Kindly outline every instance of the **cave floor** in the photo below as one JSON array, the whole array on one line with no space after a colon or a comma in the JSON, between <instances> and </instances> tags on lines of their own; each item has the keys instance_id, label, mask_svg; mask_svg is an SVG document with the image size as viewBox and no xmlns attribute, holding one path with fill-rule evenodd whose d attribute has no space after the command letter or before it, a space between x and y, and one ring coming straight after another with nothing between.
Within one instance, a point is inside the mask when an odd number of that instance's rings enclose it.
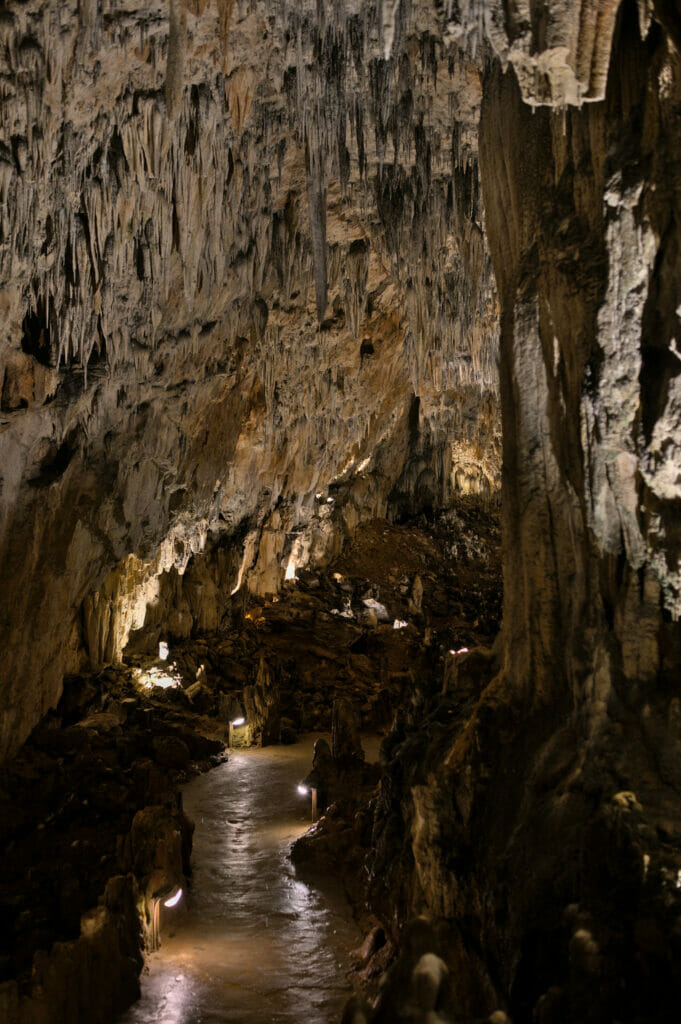
<instances>
[{"instance_id":1,"label":"cave floor","mask_svg":"<svg viewBox=\"0 0 681 1024\"><path fill-rule=\"evenodd\" d=\"M184 807L195 823L192 878L186 897L176 909L162 910L160 951L150 956L142 982L142 997L120 1020L120 1024L221 1024L243 1022L282 1024L302 1019L317 1024L340 1018L342 1007L351 990L345 975L350 966L350 952L362 940L344 896L328 879L311 887L298 877L288 858L289 844L310 826L310 802L297 794L296 783L310 770L313 736L307 736L295 745L232 752L228 762L193 780L183 791Z\"/></svg>"},{"instance_id":2,"label":"cave floor","mask_svg":"<svg viewBox=\"0 0 681 1024\"><path fill-rule=\"evenodd\" d=\"M0 771L0 846L5 870L0 888L0 916L6 923L0 941L0 983L17 984L19 993L31 992L35 956L46 962L55 943L77 941L82 915L99 903L109 878L134 870L129 831L136 813L149 806L172 802L174 791L199 772L218 766L187 789L188 811L197 821L195 864L201 860L203 836L193 794L212 793L220 826L215 835L227 861L235 851L228 844L245 835L227 823L250 812L249 829L260 813L260 799L249 797L249 786L270 776L270 801L281 805L281 846L273 844L273 824L267 825L261 854L302 902L287 925L291 949L303 914L333 921L333 910L320 907L315 891L296 887L283 851L306 825L291 779L274 767L279 761L299 779L310 771L310 750L298 744L237 751L221 766L230 704L257 681L263 658L278 697L282 740L290 744L299 736L330 730L333 700L342 696L358 710L362 729L387 734L397 710L412 703L416 690L439 694L450 648L491 644L499 624L501 591L498 520L491 511L465 501L437 521L420 520L398 525L378 519L364 525L340 555L323 569L302 568L277 598L258 600L238 594L218 633L170 639L172 670L180 681L175 690L140 685L140 673L164 667L156 658L159 637L147 637L147 650L126 650L126 664L67 678L59 706L47 715L14 760ZM179 1007L193 998L187 970L155 973L154 961L147 981L157 986L138 1012L153 1013L160 1000L167 1003L163 1022L193 1018L172 1017L172 998ZM258 908L252 918L253 933L242 945L242 972L250 951L256 959L249 980L254 996L263 991L256 974L271 952ZM359 915L365 894L352 881L360 876L371 824L367 818L365 835L353 837L351 869L344 880ZM312 1021L313 997L301 969L293 969L274 1006L283 1021L296 989L309 991L306 1017ZM368 622L364 600L368 595L387 606L388 622ZM347 990L342 970L339 989L331 982L322 986L342 1002ZM230 792L244 808L220 811ZM209 975L212 952L208 946L198 961ZM394 619L409 622L405 629L393 629ZM264 1020L262 1004L251 1020ZM188 921L197 891L188 898ZM235 787L214 781L225 775Z\"/></svg>"}]
</instances>

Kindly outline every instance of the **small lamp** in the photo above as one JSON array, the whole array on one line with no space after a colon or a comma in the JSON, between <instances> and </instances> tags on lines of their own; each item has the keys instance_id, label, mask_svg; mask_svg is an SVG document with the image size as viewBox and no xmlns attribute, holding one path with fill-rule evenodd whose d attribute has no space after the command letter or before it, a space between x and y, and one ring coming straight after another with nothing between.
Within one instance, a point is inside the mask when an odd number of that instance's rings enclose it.
<instances>
[{"instance_id":1,"label":"small lamp","mask_svg":"<svg viewBox=\"0 0 681 1024\"><path fill-rule=\"evenodd\" d=\"M229 705L229 721L228 748L233 748L234 731L235 727L240 727L244 725L246 721L243 710L239 702L234 698Z\"/></svg>"},{"instance_id":2,"label":"small lamp","mask_svg":"<svg viewBox=\"0 0 681 1024\"><path fill-rule=\"evenodd\" d=\"M160 946L160 908L162 902L165 907L171 908L177 905L181 900L183 893L182 887L177 886L165 885L154 893L151 898L152 911L151 930L151 952L157 951Z\"/></svg>"},{"instance_id":3,"label":"small lamp","mask_svg":"<svg viewBox=\"0 0 681 1024\"><path fill-rule=\"evenodd\" d=\"M309 786L304 782L300 782L297 787L297 792L302 796L311 795L311 819L313 822L317 819L318 811L318 804L317 787Z\"/></svg>"}]
</instances>

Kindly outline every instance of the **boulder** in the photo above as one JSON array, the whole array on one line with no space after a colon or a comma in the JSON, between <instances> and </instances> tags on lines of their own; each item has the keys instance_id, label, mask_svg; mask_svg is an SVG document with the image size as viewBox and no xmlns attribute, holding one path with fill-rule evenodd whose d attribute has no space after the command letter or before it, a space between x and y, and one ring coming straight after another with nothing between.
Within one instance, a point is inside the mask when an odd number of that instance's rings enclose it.
<instances>
[{"instance_id":1,"label":"boulder","mask_svg":"<svg viewBox=\"0 0 681 1024\"><path fill-rule=\"evenodd\" d=\"M186 768L190 760L190 752L186 743L174 735L164 735L154 739L153 746L155 758L158 764L166 768L180 770Z\"/></svg>"}]
</instances>

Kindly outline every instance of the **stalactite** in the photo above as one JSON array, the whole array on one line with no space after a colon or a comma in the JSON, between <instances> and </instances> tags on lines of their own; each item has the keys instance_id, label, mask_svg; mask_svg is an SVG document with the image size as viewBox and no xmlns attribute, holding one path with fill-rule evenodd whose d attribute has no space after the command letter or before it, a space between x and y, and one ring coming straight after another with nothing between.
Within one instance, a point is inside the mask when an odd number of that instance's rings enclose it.
<instances>
[{"instance_id":1,"label":"stalactite","mask_svg":"<svg viewBox=\"0 0 681 1024\"><path fill-rule=\"evenodd\" d=\"M179 111L184 84L186 37L186 12L182 0L169 0L169 20L167 62L165 86L165 100L168 117L174 119Z\"/></svg>"},{"instance_id":2,"label":"stalactite","mask_svg":"<svg viewBox=\"0 0 681 1024\"><path fill-rule=\"evenodd\" d=\"M326 195L321 164L314 149L310 150L309 141L306 150L308 207L309 213L311 239L314 268L317 314L319 322L323 320L327 305L327 264L326 241Z\"/></svg>"},{"instance_id":3,"label":"stalactite","mask_svg":"<svg viewBox=\"0 0 681 1024\"><path fill-rule=\"evenodd\" d=\"M434 41L439 13L402 0L394 5L389 60L385 55L381 4L344 0L319 6L280 0L261 18L261 4L180 0L149 10L93 2L97 45L88 46L77 0L25 0L0 15L0 299L8 304L12 355L36 362L21 350L18 327L29 313L45 320L51 350L43 384L28 396L29 416L87 420L93 478L105 477L114 447L119 462L139 467L140 481L108 480L92 538L83 543L96 575L124 550L134 550L146 564L170 529L169 491L178 496L190 519L207 514L215 531L267 514L273 494L310 493L343 473L348 461L390 436L399 419L387 399L417 387L435 420L453 424L465 388L483 394L496 388L496 292L482 236L475 141L477 72L454 44ZM212 505L211 459L230 475L223 505ZM204 449L187 422L198 410L213 444ZM147 426L145 408L156 409L166 386L169 414ZM452 104L433 104L433 88L447 77ZM126 429L140 439L131 452L117 446ZM105 535L113 519L120 524L113 540ZM35 447L26 444L25 476ZM78 580L79 594L96 584ZM376 485L376 509L385 499ZM51 409L41 403L56 392Z\"/></svg>"},{"instance_id":4,"label":"stalactite","mask_svg":"<svg viewBox=\"0 0 681 1024\"><path fill-rule=\"evenodd\" d=\"M370 260L370 243L368 239L358 239L351 243L347 253L343 279L347 312L350 328L355 338L359 338L359 330L366 299L366 289Z\"/></svg>"}]
</instances>

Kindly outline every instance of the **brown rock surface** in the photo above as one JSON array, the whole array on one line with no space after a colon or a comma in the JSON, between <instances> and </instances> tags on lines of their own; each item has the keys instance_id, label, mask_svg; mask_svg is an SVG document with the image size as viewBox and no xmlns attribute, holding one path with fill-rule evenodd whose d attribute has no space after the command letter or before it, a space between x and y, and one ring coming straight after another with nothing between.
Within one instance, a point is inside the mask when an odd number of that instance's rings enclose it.
<instances>
[{"instance_id":1,"label":"brown rock surface","mask_svg":"<svg viewBox=\"0 0 681 1024\"><path fill-rule=\"evenodd\" d=\"M679 838L663 824L680 814L676 684L680 662L675 438L681 425L674 393L678 372L678 233L679 59L667 11L642 26L633 4L618 5L611 50L602 36L601 102L559 110L531 106L550 97L530 90L511 53L515 29L497 50L512 66L490 59L485 73L480 128L480 164L488 234L501 302L501 391L504 432L504 615L500 663L493 679L481 663L477 704L466 664L446 682L445 696L426 729L408 730L383 786L375 836L374 895L388 923L396 893L405 916L426 911L463 929L463 944L451 939L448 959L456 977L481 976L483 988L461 996L460 1008L479 1014L507 1004L514 1019L665 1021L675 1015L681 989L678 967ZM534 38L576 18L581 5L542 4L535 11ZM504 23L493 3L483 17L485 32ZM393 854L401 827L410 831L399 860ZM472 968L470 951L483 952ZM544 58L541 41L533 63Z\"/></svg>"},{"instance_id":2,"label":"brown rock surface","mask_svg":"<svg viewBox=\"0 0 681 1024\"><path fill-rule=\"evenodd\" d=\"M368 516L384 514L394 485L413 508L446 500L458 477L489 489L498 479L495 353L496 299L482 234L474 151L481 87L476 67L440 42L439 17L424 3L398 19L393 45L404 55L386 77L377 11L355 1L317 19L316 5L219 3L83 4L34 1L4 7L2 64L0 295L5 326L1 353L0 613L4 654L0 680L0 754L13 751L59 696L63 672L114 661L170 581L175 632L209 627L212 596L242 583L261 594L279 590L296 534L308 528L320 553ZM342 531L326 522L314 496L333 485L343 489ZM215 563L185 594L181 577L192 553L217 548Z\"/></svg>"},{"instance_id":3,"label":"brown rock surface","mask_svg":"<svg viewBox=\"0 0 681 1024\"><path fill-rule=\"evenodd\" d=\"M372 831L372 898L391 940L398 940L409 917L425 912L444 922L443 958L462 1014L484 1015L507 1007L519 1021L669 1020L680 1004L681 802L678 677L681 666L680 395L681 225L681 17L675 0L311 2L19 0L2 4L0 63L0 593L0 758L11 756L59 698L66 673L120 662L125 648L148 660L161 637L192 643L202 631L238 648L229 687L199 683L206 710L219 706L220 694L257 683L254 664L277 663L275 714L304 693L314 720L329 712L318 677L352 688L379 650L393 728ZM443 670L432 636L463 642L449 618L465 608L461 593L421 570L425 546L452 543L461 562L475 555L475 526L402 548L403 570L363 574L372 545L377 569L401 518L439 513L459 491L493 503L499 486L499 419L503 423L504 621L500 641ZM114 734L121 721L108 706L83 726L78 694L60 729L39 731L45 757L93 757L92 732ZM390 1014L411 1001L425 1014L439 1009L438 964L410 962ZM403 639L415 665L405 662L379 605L413 624ZM179 729L158 749L177 764L193 747ZM152 763L136 767L145 793L162 787ZM496 616L484 610L471 641L488 639ZM284 653L303 634L308 642L292 667ZM223 631L247 612L239 645Z\"/></svg>"}]
</instances>

